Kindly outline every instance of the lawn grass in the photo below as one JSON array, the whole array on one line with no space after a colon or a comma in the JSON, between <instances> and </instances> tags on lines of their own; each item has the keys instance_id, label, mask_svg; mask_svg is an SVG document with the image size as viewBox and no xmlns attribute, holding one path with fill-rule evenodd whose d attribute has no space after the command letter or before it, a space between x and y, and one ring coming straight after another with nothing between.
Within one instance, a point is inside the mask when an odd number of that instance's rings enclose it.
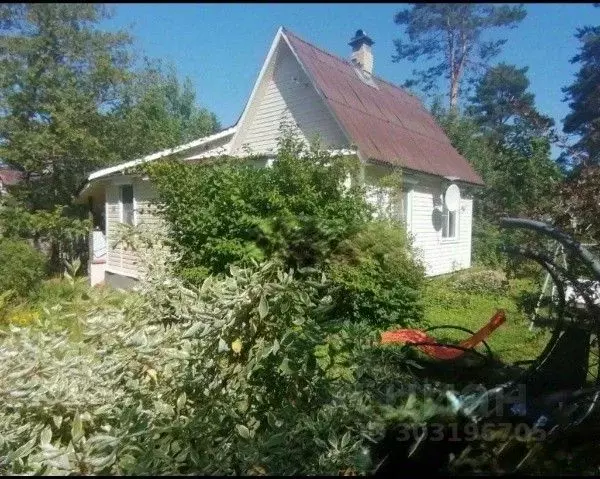
<instances>
[{"instance_id":1,"label":"lawn grass","mask_svg":"<svg viewBox=\"0 0 600 479\"><path fill-rule=\"evenodd\" d=\"M534 280L520 279L508 280L508 286L505 292L501 293L494 291L488 293L458 290L454 286L457 279L463 277L470 272L461 272L430 279L424 291L425 313L426 321L431 325L457 325L476 331L486 324L499 308L506 310L507 321L492 333L487 341L493 351L505 364L521 360L531 360L536 358L547 344L550 336L550 330L536 328L529 332L530 319L519 305L519 299L525 295L534 296L539 293L539 287ZM468 334L460 332L434 331L436 339L465 340Z\"/></svg>"}]
</instances>

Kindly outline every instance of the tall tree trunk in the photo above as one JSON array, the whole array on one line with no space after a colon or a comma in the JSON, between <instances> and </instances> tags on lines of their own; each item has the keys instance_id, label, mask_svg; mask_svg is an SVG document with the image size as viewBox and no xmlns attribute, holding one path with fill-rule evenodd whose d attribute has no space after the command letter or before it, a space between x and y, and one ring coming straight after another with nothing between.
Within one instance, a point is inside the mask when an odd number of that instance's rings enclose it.
<instances>
[{"instance_id":1,"label":"tall tree trunk","mask_svg":"<svg viewBox=\"0 0 600 479\"><path fill-rule=\"evenodd\" d=\"M468 42L464 32L461 30L457 45L455 42L454 35L452 42L453 49L451 58L450 69L450 111L456 114L458 107L458 103L460 84L461 79L468 54ZM454 50L455 47L460 50L456 52Z\"/></svg>"},{"instance_id":2,"label":"tall tree trunk","mask_svg":"<svg viewBox=\"0 0 600 479\"><path fill-rule=\"evenodd\" d=\"M450 110L455 113L457 110L458 101L459 81L458 77L453 73L451 80L450 91Z\"/></svg>"}]
</instances>

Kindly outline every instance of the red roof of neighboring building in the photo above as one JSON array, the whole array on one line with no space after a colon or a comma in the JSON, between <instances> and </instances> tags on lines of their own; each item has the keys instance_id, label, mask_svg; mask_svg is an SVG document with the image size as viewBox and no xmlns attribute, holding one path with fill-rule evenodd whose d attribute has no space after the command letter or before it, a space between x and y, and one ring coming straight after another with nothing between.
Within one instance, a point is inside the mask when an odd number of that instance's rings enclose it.
<instances>
[{"instance_id":1,"label":"red roof of neighboring building","mask_svg":"<svg viewBox=\"0 0 600 479\"><path fill-rule=\"evenodd\" d=\"M419 100L402 89L373 75L372 80L377 88L370 86L358 77L355 67L349 62L324 51L306 42L287 30L283 30L296 54L351 140L368 159L388 163L409 169L446 177L454 177L465 182L482 185L483 181L467 160L456 151L441 128Z\"/></svg>"},{"instance_id":2,"label":"red roof of neighboring building","mask_svg":"<svg viewBox=\"0 0 600 479\"><path fill-rule=\"evenodd\" d=\"M3 185L7 185L9 186L14 185L20 182L24 177L24 173L18 170L8 169L0 169L0 180Z\"/></svg>"}]
</instances>

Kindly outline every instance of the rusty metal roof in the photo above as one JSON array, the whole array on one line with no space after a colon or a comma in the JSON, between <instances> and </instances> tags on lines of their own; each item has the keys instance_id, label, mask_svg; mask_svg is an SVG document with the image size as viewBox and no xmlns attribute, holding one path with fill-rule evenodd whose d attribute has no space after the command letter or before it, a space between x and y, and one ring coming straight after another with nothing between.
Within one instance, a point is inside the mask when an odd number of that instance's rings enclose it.
<instances>
[{"instance_id":1,"label":"rusty metal roof","mask_svg":"<svg viewBox=\"0 0 600 479\"><path fill-rule=\"evenodd\" d=\"M382 162L443 177L455 177L461 181L482 185L483 181L466 159L456 151L441 128L419 100L402 89L373 75L370 79L375 86L371 86L360 78L356 68L352 63L322 50L304 41L285 28L284 33L297 56L311 77L316 87L322 94L350 139L369 160Z\"/></svg>"}]
</instances>

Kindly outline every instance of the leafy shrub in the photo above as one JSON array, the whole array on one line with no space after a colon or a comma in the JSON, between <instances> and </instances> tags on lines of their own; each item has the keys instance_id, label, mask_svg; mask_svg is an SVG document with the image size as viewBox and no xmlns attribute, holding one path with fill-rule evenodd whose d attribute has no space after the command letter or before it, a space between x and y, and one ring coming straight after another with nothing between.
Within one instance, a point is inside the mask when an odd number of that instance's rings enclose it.
<instances>
[{"instance_id":1,"label":"leafy shrub","mask_svg":"<svg viewBox=\"0 0 600 479\"><path fill-rule=\"evenodd\" d=\"M181 277L189 284L192 285L200 286L204 281L210 274L208 268L201 266L195 266L197 267L182 268L180 272Z\"/></svg>"},{"instance_id":2,"label":"leafy shrub","mask_svg":"<svg viewBox=\"0 0 600 479\"><path fill-rule=\"evenodd\" d=\"M4 320L7 314L11 307L11 301L13 298L15 293L14 290L6 290L0 294L0 320Z\"/></svg>"},{"instance_id":3,"label":"leafy shrub","mask_svg":"<svg viewBox=\"0 0 600 479\"><path fill-rule=\"evenodd\" d=\"M331 322L326 319L331 307L327 278L317 271L298 273L282 271L274 261L246 269L232 267L228 277L208 277L200 288L189 287L173 273L177 256L159 237L153 240L154 248L144 250L144 280L125 308L110 308L77 316L67 313L63 319L41 317L40 322L76 321L82 325L79 341L66 329L11 328L0 347L0 394L12 398L0 411L0 473L5 474L35 473L58 474L264 474L365 473L370 467L367 445L383 431L384 416L376 404L389 393L389 384L406 385L401 363L381 360L399 355L396 350L372 347L379 332L366 322ZM387 402L402 404L401 394Z\"/></svg>"},{"instance_id":4,"label":"leafy shrub","mask_svg":"<svg viewBox=\"0 0 600 479\"><path fill-rule=\"evenodd\" d=\"M45 274L45 270L46 264L44 256L36 250L25 241L2 238L0 241L0 292L12 290L20 297L26 296L36 289L40 284Z\"/></svg>"},{"instance_id":5,"label":"leafy shrub","mask_svg":"<svg viewBox=\"0 0 600 479\"><path fill-rule=\"evenodd\" d=\"M423 269L412 260L405 231L398 224L372 221L372 208L366 203L364 190L356 180L346 187L345 180L356 176L358 165L356 158L334 157L317 147L308 150L290 135L283 137L278 156L270 168L258 168L249 160L220 159L209 165L169 162L155 163L149 166L149 172L159 191L159 209L170 228L170 238L181 258L179 274L191 285L198 285L210 274L223 274L232 265L245 266L266 260L279 262L284 270L292 268L298 271L308 267L320 269L331 276L334 305L332 316L338 319L367 320L375 324L415 324L423 315L418 302L418 292L423 276Z\"/></svg>"},{"instance_id":6,"label":"leafy shrub","mask_svg":"<svg viewBox=\"0 0 600 479\"><path fill-rule=\"evenodd\" d=\"M44 281L32 299L38 303L43 304L52 305L62 303L67 303L72 301L78 297L87 298L89 290L87 283L87 278L81 278L75 285L61 277L57 276Z\"/></svg>"},{"instance_id":7,"label":"leafy shrub","mask_svg":"<svg viewBox=\"0 0 600 479\"><path fill-rule=\"evenodd\" d=\"M40 210L36 211L31 211L20 205L14 198L3 199L0 209L0 226L3 236L11 238L19 238L41 242L46 242L50 247L51 253L50 261L48 266L55 271L62 271L65 262L71 262L76 258L86 254L88 245L86 240L90 227L90 219L80 219L77 215L82 215L81 208L71 207L71 210L63 206L57 206L51 211Z\"/></svg>"},{"instance_id":8,"label":"leafy shrub","mask_svg":"<svg viewBox=\"0 0 600 479\"><path fill-rule=\"evenodd\" d=\"M363 229L350 238L341 242L332 255L329 271L334 285L334 300L336 313L339 317L354 320L367 320L384 327L394 324L409 325L422 321L423 311L419 299L424 276L424 267L413 259L405 230L398 223L383 221L371 222Z\"/></svg>"},{"instance_id":9,"label":"leafy shrub","mask_svg":"<svg viewBox=\"0 0 600 479\"><path fill-rule=\"evenodd\" d=\"M498 226L482 218L473 221L473 248L472 252L474 264L478 264L490 268L495 268L503 265L506 260L506 256L501 253L500 249L504 241L502 232Z\"/></svg>"},{"instance_id":10,"label":"leafy shrub","mask_svg":"<svg viewBox=\"0 0 600 479\"><path fill-rule=\"evenodd\" d=\"M222 158L210 164L197 165L173 161L153 163L147 167L153 182L157 186L161 214L166 218L174 244L182 254L182 268L205 267L212 273L225 273L229 265L247 266L253 261L282 260L286 267L316 266L325 260L338 243L360 229L368 219L371 211L357 182L347 189L343 185L348 176L356 176L359 164L357 158L336 157L317 149L307 150L293 138L289 137L283 141L277 158L271 168L256 168L251 161Z\"/></svg>"},{"instance_id":11,"label":"leafy shrub","mask_svg":"<svg viewBox=\"0 0 600 479\"><path fill-rule=\"evenodd\" d=\"M451 284L455 290L468 292L472 294L502 294L506 292L508 287L508 281L505 273L497 270L474 270L470 271L462 272L454 278Z\"/></svg>"},{"instance_id":12,"label":"leafy shrub","mask_svg":"<svg viewBox=\"0 0 600 479\"><path fill-rule=\"evenodd\" d=\"M40 317L40 312L30 306L25 305L21 304L10 309L6 315L5 320L6 323L18 326L27 326L32 324L36 322Z\"/></svg>"}]
</instances>

